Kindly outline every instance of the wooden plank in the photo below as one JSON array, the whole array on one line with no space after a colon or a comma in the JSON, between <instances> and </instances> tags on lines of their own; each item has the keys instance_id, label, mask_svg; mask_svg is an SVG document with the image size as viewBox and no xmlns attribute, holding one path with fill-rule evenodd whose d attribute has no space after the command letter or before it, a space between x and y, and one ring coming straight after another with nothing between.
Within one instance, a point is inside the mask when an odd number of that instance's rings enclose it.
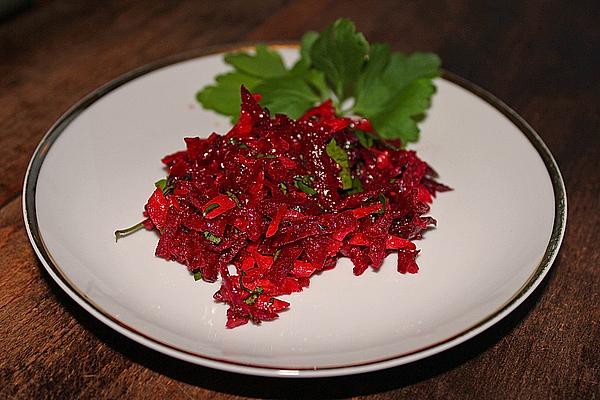
<instances>
[{"instance_id":1,"label":"wooden plank","mask_svg":"<svg viewBox=\"0 0 600 400\"><path fill-rule=\"evenodd\" d=\"M36 2L31 9L0 23L0 146L3 163L0 182L0 324L0 398L194 398L351 397L380 399L403 398L600 398L600 252L596 241L600 234L600 84L598 79L600 39L597 27L600 4L591 1L568 5L555 1L501 2L458 1L447 3L433 2L298 0L290 1L150 2L129 0L102 2ZM534 295L502 322L468 342L446 352L409 365L359 376L299 381L242 376L191 365L153 352L109 329L82 310L53 283L34 256L23 227L20 192L26 165L39 139L61 113L92 89L131 69L169 55L209 45L246 40L297 39L307 29L321 29L338 16L351 17L371 41L388 41L398 50L433 50L442 56L446 68L474 81L512 105L540 134L557 158L565 179L569 200L569 222L564 244L551 273Z\"/></svg>"}]
</instances>

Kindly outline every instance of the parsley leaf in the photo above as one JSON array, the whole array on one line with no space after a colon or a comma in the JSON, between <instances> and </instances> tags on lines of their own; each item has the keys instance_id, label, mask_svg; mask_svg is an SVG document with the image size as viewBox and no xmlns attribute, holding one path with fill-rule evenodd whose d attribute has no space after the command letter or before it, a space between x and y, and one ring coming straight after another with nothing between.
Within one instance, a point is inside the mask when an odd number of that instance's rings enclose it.
<instances>
[{"instance_id":1,"label":"parsley leaf","mask_svg":"<svg viewBox=\"0 0 600 400\"><path fill-rule=\"evenodd\" d=\"M319 38L320 34L313 31L309 31L304 34L301 39L300 44L300 58L293 67L292 71L296 73L303 72L309 69L311 65L311 59L310 54L312 47L317 39Z\"/></svg>"},{"instance_id":2,"label":"parsley leaf","mask_svg":"<svg viewBox=\"0 0 600 400\"><path fill-rule=\"evenodd\" d=\"M321 33L308 32L302 37L299 52L301 58L288 70L278 52L263 45L257 45L254 53L240 52L226 54L223 60L235 69L217 76L215 84L207 86L197 93L197 100L206 108L231 117L234 123L239 115L239 90L241 85L262 96L260 103L274 114L281 113L297 119L311 107L327 99L332 99L337 111L341 115L361 116L370 120L375 132L367 134L355 132L362 146L371 147L374 139L400 140L403 145L418 140L419 135L418 122L424 117L435 89L433 81L440 73L440 59L435 54L427 53L406 54L391 51L389 45L380 43L369 44L361 33L357 33L353 23L346 19L339 19ZM348 186L348 178L341 176L344 186ZM342 111L342 106L351 105Z\"/></svg>"},{"instance_id":3,"label":"parsley leaf","mask_svg":"<svg viewBox=\"0 0 600 400\"><path fill-rule=\"evenodd\" d=\"M310 60L316 69L323 71L329 83L333 88L340 104L352 94L354 86L361 73L370 46L362 33L356 33L354 24L350 21L345 19L339 19L326 29L314 43L310 51Z\"/></svg>"},{"instance_id":4,"label":"parsley leaf","mask_svg":"<svg viewBox=\"0 0 600 400\"><path fill-rule=\"evenodd\" d=\"M306 111L316 103L320 101L320 98L302 78L289 78L285 77L267 80L256 86L255 90L262 95L261 104L273 111L284 114L292 118L296 119L303 115Z\"/></svg>"},{"instance_id":5,"label":"parsley leaf","mask_svg":"<svg viewBox=\"0 0 600 400\"><path fill-rule=\"evenodd\" d=\"M414 53L410 55L406 55L402 53L398 52L392 55L383 77L384 81L396 89L401 89L417 79L426 78L434 78L438 76L441 61L437 55L430 53Z\"/></svg>"},{"instance_id":6,"label":"parsley leaf","mask_svg":"<svg viewBox=\"0 0 600 400\"><path fill-rule=\"evenodd\" d=\"M269 78L281 76L288 72L279 53L262 44L256 46L255 55L251 55L244 52L229 53L224 56L224 61L232 66L239 72L259 78Z\"/></svg>"},{"instance_id":7,"label":"parsley leaf","mask_svg":"<svg viewBox=\"0 0 600 400\"><path fill-rule=\"evenodd\" d=\"M403 143L418 141L419 132L415 118L423 115L430 105L430 98L435 91L431 79L439 75L440 60L436 55L425 53L415 53L409 56L399 53L390 54L388 49L382 46L372 46L368 67L357 84L357 98L354 107L354 112L371 120L374 128L383 139L401 139Z\"/></svg>"},{"instance_id":8,"label":"parsley leaf","mask_svg":"<svg viewBox=\"0 0 600 400\"><path fill-rule=\"evenodd\" d=\"M252 92L256 85L262 81L260 79L241 72L230 72L216 76L216 84L205 87L196 94L196 99L204 108L213 110L221 114L231 116L232 123L236 123L240 110L240 86L245 85Z\"/></svg>"},{"instance_id":9,"label":"parsley leaf","mask_svg":"<svg viewBox=\"0 0 600 400\"><path fill-rule=\"evenodd\" d=\"M389 45L385 44L373 44L371 47L367 64L356 85L356 101L354 107L354 111L361 115L369 114L369 111L376 111L380 109L390 97L391 90L387 88L386 83L383 81L382 76L386 68L390 58L390 52Z\"/></svg>"},{"instance_id":10,"label":"parsley leaf","mask_svg":"<svg viewBox=\"0 0 600 400\"><path fill-rule=\"evenodd\" d=\"M400 138L404 143L417 141L419 133L416 119L424 114L429 106L431 97L436 89L430 80L424 79L420 79L411 83L392 98L386 108L371 117L371 121L375 129L383 139L395 139Z\"/></svg>"}]
</instances>

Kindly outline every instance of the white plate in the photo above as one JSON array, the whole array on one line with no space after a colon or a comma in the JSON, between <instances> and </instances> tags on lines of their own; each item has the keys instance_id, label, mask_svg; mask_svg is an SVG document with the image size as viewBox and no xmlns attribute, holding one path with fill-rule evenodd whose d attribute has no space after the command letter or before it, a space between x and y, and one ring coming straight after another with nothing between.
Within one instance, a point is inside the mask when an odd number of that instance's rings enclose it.
<instances>
[{"instance_id":1,"label":"white plate","mask_svg":"<svg viewBox=\"0 0 600 400\"><path fill-rule=\"evenodd\" d=\"M92 315L115 330L148 347L177 358L210 367L242 373L270 376L330 376L370 371L406 363L443 351L487 329L519 305L544 278L559 249L566 222L566 195L559 169L542 141L522 119L493 96L449 73L437 81L438 91L422 128L422 140L412 147L439 172L441 181L453 187L454 191L440 194L430 213L438 220L438 228L427 233L425 239L416 243L422 250L418 260L421 270L417 275L398 275L392 255L378 273L367 271L363 276L355 277L347 260L312 280L310 289L288 297L293 306L277 320L257 326L251 324L231 330L225 329L226 305L214 303L212 295L220 285L195 282L184 266L153 257L158 236L145 230L115 243L113 230L137 221L156 180L165 176L159 158L184 147L183 137L227 132L229 121L201 108L193 99L196 91L226 69L221 54L213 51L186 55L138 69L95 91L67 112L46 134L32 158L24 186L24 214L29 237L45 269L66 293ZM296 56L295 48L280 48L288 62Z\"/></svg>"}]
</instances>

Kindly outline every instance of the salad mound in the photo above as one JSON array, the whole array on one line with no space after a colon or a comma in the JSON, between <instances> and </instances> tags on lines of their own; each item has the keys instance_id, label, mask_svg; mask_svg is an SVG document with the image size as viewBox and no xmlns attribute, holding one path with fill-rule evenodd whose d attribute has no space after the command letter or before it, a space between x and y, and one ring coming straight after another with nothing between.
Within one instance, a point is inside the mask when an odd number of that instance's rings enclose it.
<instances>
[{"instance_id":1,"label":"salad mound","mask_svg":"<svg viewBox=\"0 0 600 400\"><path fill-rule=\"evenodd\" d=\"M157 187L146 205L144 227L161 232L155 255L185 264L197 280L213 282L221 277L221 285L213 299L228 304L226 327L231 328L248 323L273 320L291 305L278 297L300 291L309 286L310 279L321 272L335 267L339 258L346 257L352 261L354 275L360 275L370 268L379 270L388 254L397 254L397 270L401 273L417 273L418 267L415 260L419 251L413 241L421 238L423 231L435 224L435 220L426 214L436 192L450 189L435 181L436 172L412 151L402 149L400 140L384 141L379 139L368 120L337 116L330 100L310 109L296 121L280 113L272 117L267 109L259 106L260 97L241 87L242 106L239 120L226 135L211 134L208 138L185 138L186 149L167 156L162 160L168 169L168 179L157 182Z\"/></svg>"}]
</instances>

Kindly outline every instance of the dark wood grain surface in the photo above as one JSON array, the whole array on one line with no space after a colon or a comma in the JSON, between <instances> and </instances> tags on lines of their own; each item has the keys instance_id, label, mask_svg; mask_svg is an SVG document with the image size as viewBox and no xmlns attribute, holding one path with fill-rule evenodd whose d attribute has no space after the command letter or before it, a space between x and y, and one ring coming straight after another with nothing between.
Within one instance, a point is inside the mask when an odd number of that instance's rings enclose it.
<instances>
[{"instance_id":1,"label":"dark wood grain surface","mask_svg":"<svg viewBox=\"0 0 600 400\"><path fill-rule=\"evenodd\" d=\"M424 1L242 0L213 2L181 1L158 2L138 1L37 1L25 10L0 20L0 148L2 159L0 183L0 398L209 398L280 397L453 398L600 398L600 141L600 3L596 1ZM267 379L221 372L181 362L151 351L112 331L82 310L55 285L38 262L26 237L21 210L21 188L28 161L42 135L67 108L96 87L133 68L184 51L225 43L298 38L305 30L320 29L339 16L352 18L371 41L388 41L398 50L427 50L439 53L447 69L481 85L509 104L535 128L556 157L566 184L569 202L567 231L562 249L545 281L521 307L488 331L449 351L408 365L359 376L303 380Z\"/></svg>"}]
</instances>

